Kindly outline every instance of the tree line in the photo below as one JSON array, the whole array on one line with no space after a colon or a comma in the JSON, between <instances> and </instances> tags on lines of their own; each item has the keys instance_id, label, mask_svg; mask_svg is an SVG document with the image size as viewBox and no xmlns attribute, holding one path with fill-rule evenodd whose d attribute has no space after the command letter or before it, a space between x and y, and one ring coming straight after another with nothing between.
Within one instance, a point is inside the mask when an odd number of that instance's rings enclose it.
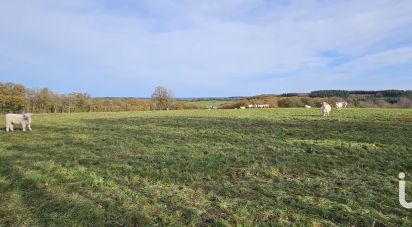
<instances>
[{"instance_id":1,"label":"tree line","mask_svg":"<svg viewBox=\"0 0 412 227\"><path fill-rule=\"evenodd\" d=\"M222 109L230 109L239 108L242 106L246 106L250 104L269 104L271 108L280 107L288 108L291 107L303 107L306 105L313 107L320 107L323 101L333 105L337 102L345 101L349 103L349 107L364 108L412 108L412 95L403 96L394 98L395 97L384 97L361 95L350 95L346 98L338 97L311 97L307 95L305 96L300 95L298 96L263 96L244 99L239 100L235 102L229 102L218 107Z\"/></svg>"},{"instance_id":2,"label":"tree line","mask_svg":"<svg viewBox=\"0 0 412 227\"><path fill-rule=\"evenodd\" d=\"M198 109L207 108L191 104L190 100L174 99L171 91L161 86L155 88L153 93L150 99L128 98L92 98L89 94L80 92L74 92L67 94L58 94L46 88L36 89L30 89L20 84L10 83L0 83L0 113L16 113L21 112L46 113L98 112L138 111L161 110ZM237 100L232 97L228 99L228 103L217 108L227 109L236 108L250 104L268 104L272 107L302 107L305 105L316 106L320 106L323 101L331 103L345 100L353 107L379 107L412 108L412 91L396 90L370 91L323 90L306 93L288 93L277 96L275 95L263 95L252 97L238 97Z\"/></svg>"},{"instance_id":3,"label":"tree line","mask_svg":"<svg viewBox=\"0 0 412 227\"><path fill-rule=\"evenodd\" d=\"M74 92L67 94L58 94L46 88L36 89L30 89L20 84L10 83L0 83L0 113L7 113L29 112L36 113L61 113L84 112L107 112L130 111L166 110L169 109L194 109L201 108L186 102L174 100L170 91L162 87L157 87L153 93L151 99L125 98L92 98L89 94L80 92Z\"/></svg>"},{"instance_id":4,"label":"tree line","mask_svg":"<svg viewBox=\"0 0 412 227\"><path fill-rule=\"evenodd\" d=\"M320 97L324 98L329 97L337 97L346 98L350 96L351 95L371 95L383 97L394 97L409 96L412 92L411 90L397 90L393 89L391 90L370 91L358 90L351 91L345 90L321 90L313 91L308 95L311 97Z\"/></svg>"}]
</instances>

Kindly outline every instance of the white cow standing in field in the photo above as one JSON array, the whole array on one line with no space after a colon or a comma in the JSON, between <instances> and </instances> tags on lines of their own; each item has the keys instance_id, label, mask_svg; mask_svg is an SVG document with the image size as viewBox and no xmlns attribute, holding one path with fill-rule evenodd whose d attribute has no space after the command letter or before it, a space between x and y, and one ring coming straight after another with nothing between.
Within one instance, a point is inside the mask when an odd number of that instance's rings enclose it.
<instances>
[{"instance_id":1,"label":"white cow standing in field","mask_svg":"<svg viewBox=\"0 0 412 227\"><path fill-rule=\"evenodd\" d=\"M259 108L269 108L269 104L260 104L256 106Z\"/></svg>"},{"instance_id":2,"label":"white cow standing in field","mask_svg":"<svg viewBox=\"0 0 412 227\"><path fill-rule=\"evenodd\" d=\"M348 104L347 102L336 102L335 105L337 109L337 110L341 110L342 108L346 108Z\"/></svg>"},{"instance_id":3,"label":"white cow standing in field","mask_svg":"<svg viewBox=\"0 0 412 227\"><path fill-rule=\"evenodd\" d=\"M15 131L14 130L13 124L21 124L23 131L27 131L26 130L27 127L29 131L33 130L31 128L31 123L32 121L30 112L25 114L6 114L6 130L7 132L11 131Z\"/></svg>"},{"instance_id":4,"label":"white cow standing in field","mask_svg":"<svg viewBox=\"0 0 412 227\"><path fill-rule=\"evenodd\" d=\"M270 108L270 105L268 104L250 104L246 106L249 108Z\"/></svg>"},{"instance_id":5,"label":"white cow standing in field","mask_svg":"<svg viewBox=\"0 0 412 227\"><path fill-rule=\"evenodd\" d=\"M309 105L305 105L305 108L311 108L311 106Z\"/></svg>"},{"instance_id":6,"label":"white cow standing in field","mask_svg":"<svg viewBox=\"0 0 412 227\"><path fill-rule=\"evenodd\" d=\"M324 102L322 103L321 112L323 116L329 116L332 108L328 103Z\"/></svg>"}]
</instances>

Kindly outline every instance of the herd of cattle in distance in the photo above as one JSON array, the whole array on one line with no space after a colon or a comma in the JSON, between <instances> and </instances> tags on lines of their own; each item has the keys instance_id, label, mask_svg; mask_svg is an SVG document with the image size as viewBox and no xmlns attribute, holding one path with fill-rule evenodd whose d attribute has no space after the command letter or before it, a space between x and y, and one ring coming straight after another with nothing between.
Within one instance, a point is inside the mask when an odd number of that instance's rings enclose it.
<instances>
[{"instance_id":1,"label":"herd of cattle in distance","mask_svg":"<svg viewBox=\"0 0 412 227\"><path fill-rule=\"evenodd\" d=\"M330 116L330 113L332 109L331 105L326 102L323 102L321 108L321 112L322 116ZM254 108L270 108L269 104L251 104L244 106L240 106L239 109ZM336 102L335 105L336 109L339 111L344 108L347 108L348 104L347 102ZM214 106L212 107L210 107L209 110L216 109L218 108ZM303 107L308 108L313 108L309 105L306 105Z\"/></svg>"},{"instance_id":2,"label":"herd of cattle in distance","mask_svg":"<svg viewBox=\"0 0 412 227\"><path fill-rule=\"evenodd\" d=\"M6 132L13 131L14 131L14 125L18 124L22 126L22 130L25 131L27 130L31 131L31 125L32 121L30 113L18 114L14 114L10 113L5 115L6 125ZM323 102L321 108L321 114L324 116L329 116L332 109L331 104L330 106L327 102ZM270 108L269 104L249 104L251 105L247 105L247 108ZM338 110L340 110L347 107L348 103L346 102L337 102L336 101L335 106ZM311 108L311 106L305 104L305 108ZM246 106L241 106L240 109L246 109ZM218 109L215 107L213 107L209 109Z\"/></svg>"},{"instance_id":3,"label":"herd of cattle in distance","mask_svg":"<svg viewBox=\"0 0 412 227\"><path fill-rule=\"evenodd\" d=\"M329 116L332 109L332 108L327 102L323 102L322 104L321 111L322 115L325 116ZM335 106L339 112L342 109L347 107L348 103L346 102L337 102L336 101Z\"/></svg>"}]
</instances>

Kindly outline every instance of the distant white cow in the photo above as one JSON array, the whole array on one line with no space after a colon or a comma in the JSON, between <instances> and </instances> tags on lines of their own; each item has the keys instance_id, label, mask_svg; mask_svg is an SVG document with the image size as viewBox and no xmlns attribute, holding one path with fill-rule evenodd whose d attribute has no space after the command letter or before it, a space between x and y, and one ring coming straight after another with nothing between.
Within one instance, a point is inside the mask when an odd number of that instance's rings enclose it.
<instances>
[{"instance_id":1,"label":"distant white cow","mask_svg":"<svg viewBox=\"0 0 412 227\"><path fill-rule=\"evenodd\" d=\"M336 102L335 105L337 109L337 110L341 110L342 108L346 108L348 104L347 102Z\"/></svg>"},{"instance_id":2,"label":"distant white cow","mask_svg":"<svg viewBox=\"0 0 412 227\"><path fill-rule=\"evenodd\" d=\"M32 121L30 112L25 114L6 114L6 130L7 132L12 131L14 131L14 129L13 125L16 124L21 124L23 131L26 131L26 127L29 131L33 130L31 128L31 123Z\"/></svg>"},{"instance_id":3,"label":"distant white cow","mask_svg":"<svg viewBox=\"0 0 412 227\"><path fill-rule=\"evenodd\" d=\"M240 106L240 109L246 109L246 107L244 106Z\"/></svg>"},{"instance_id":4,"label":"distant white cow","mask_svg":"<svg viewBox=\"0 0 412 227\"><path fill-rule=\"evenodd\" d=\"M321 110L321 114L324 116L329 116L332 108L328 103L324 102L322 104Z\"/></svg>"},{"instance_id":5,"label":"distant white cow","mask_svg":"<svg viewBox=\"0 0 412 227\"><path fill-rule=\"evenodd\" d=\"M310 105L306 105L303 107L307 108L311 108L311 106Z\"/></svg>"},{"instance_id":6,"label":"distant white cow","mask_svg":"<svg viewBox=\"0 0 412 227\"><path fill-rule=\"evenodd\" d=\"M341 110L343 107L343 102L337 102L336 101L335 106L337 109L337 110Z\"/></svg>"},{"instance_id":7,"label":"distant white cow","mask_svg":"<svg viewBox=\"0 0 412 227\"><path fill-rule=\"evenodd\" d=\"M258 103L257 108L269 108L269 104L259 104Z\"/></svg>"},{"instance_id":8,"label":"distant white cow","mask_svg":"<svg viewBox=\"0 0 412 227\"><path fill-rule=\"evenodd\" d=\"M247 105L247 108L270 108L270 105L268 104L251 104Z\"/></svg>"}]
</instances>

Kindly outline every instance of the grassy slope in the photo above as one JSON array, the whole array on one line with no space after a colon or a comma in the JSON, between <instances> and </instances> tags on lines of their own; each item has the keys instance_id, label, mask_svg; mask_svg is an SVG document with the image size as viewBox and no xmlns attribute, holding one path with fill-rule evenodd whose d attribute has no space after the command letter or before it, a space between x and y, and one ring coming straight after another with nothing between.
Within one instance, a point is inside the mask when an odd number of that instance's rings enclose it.
<instances>
[{"instance_id":1,"label":"grassy slope","mask_svg":"<svg viewBox=\"0 0 412 227\"><path fill-rule=\"evenodd\" d=\"M398 205L397 184L397 173L405 171L410 180L412 169L412 110L350 109L333 113L331 118L321 118L317 109L272 109L265 110L173 111L125 113L90 113L66 115L34 115L33 132L25 133L19 130L13 133L0 132L0 224L56 225L109 224L133 223L144 224L161 223L171 225L189 224L193 225L219 223L263 224L267 223L313 225L353 224L358 226L371 225L375 222L392 225L412 225L412 214Z\"/></svg>"}]
</instances>

